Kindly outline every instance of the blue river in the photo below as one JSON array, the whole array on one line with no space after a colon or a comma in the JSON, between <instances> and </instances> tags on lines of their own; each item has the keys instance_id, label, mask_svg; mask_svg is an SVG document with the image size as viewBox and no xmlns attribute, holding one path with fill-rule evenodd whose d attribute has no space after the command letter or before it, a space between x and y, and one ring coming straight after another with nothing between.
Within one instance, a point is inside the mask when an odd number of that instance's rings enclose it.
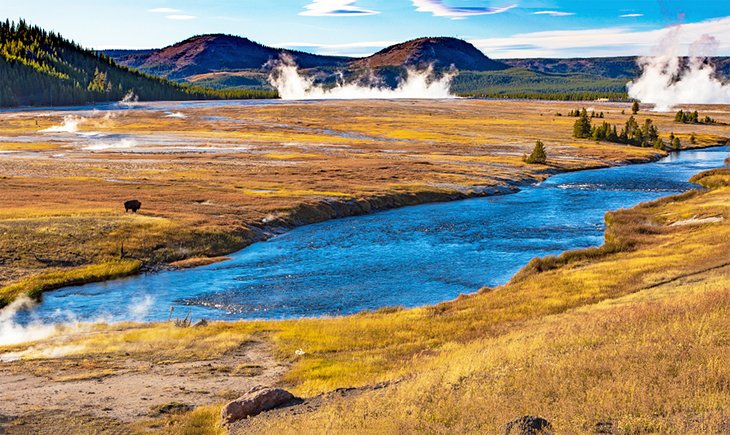
<instances>
[{"instance_id":1,"label":"blue river","mask_svg":"<svg viewBox=\"0 0 730 435\"><path fill-rule=\"evenodd\" d=\"M600 245L603 240L605 212L695 188L687 180L699 171L720 167L730 151L727 146L710 149L675 153L659 162L561 174L510 195L410 207L358 217L335 220L298 228L265 242L258 243L232 255L232 260L194 269L147 274L121 280L66 288L45 294L42 303L29 312L19 313L19 321L61 322L70 319L120 321L125 320L152 321L167 320L174 306L174 317L190 314L194 320L276 319L346 314L388 306L415 307L453 299L461 293L472 293L483 287L503 284L534 257L558 254L566 250Z\"/></svg>"}]
</instances>

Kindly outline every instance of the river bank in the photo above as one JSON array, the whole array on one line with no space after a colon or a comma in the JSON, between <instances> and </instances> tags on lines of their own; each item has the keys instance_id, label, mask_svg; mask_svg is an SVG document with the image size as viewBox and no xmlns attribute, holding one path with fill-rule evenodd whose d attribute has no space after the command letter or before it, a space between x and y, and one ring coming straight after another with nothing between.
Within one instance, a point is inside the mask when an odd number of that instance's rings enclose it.
<instances>
[{"instance_id":1,"label":"river bank","mask_svg":"<svg viewBox=\"0 0 730 435\"><path fill-rule=\"evenodd\" d=\"M728 169L707 171L692 180L709 189L668 197L608 214L606 240L623 241L627 249L572 256L554 269L530 272L504 286L434 306L408 310L387 310L344 317L271 322L215 322L199 328L178 328L170 324L118 324L2 350L23 353L19 361L4 364L1 376L22 376L30 381L46 373L61 373L76 380L47 380L95 385L115 385L124 377L144 376L146 363L201 361L231 380L237 378L223 362L250 346L271 343L270 353L287 369L277 383L308 399L302 406L265 414L227 428L233 433L306 431L353 428L387 432L396 426L410 430L493 432L506 422L526 413L546 417L559 431L578 432L608 427L621 431L718 432L727 422L722 410L730 404L727 342L730 271L727 259L730 225ZM133 394L124 406L137 415L130 420L115 418L116 399L110 395L108 410L81 405L90 397L74 393L61 403L42 395L44 407L54 409L54 422L81 428L95 426L142 433L151 430L166 432L227 433L218 423L223 397L190 395L183 390L172 399L197 409L147 417L160 403L143 399L148 393ZM4 397L15 412L0 411L10 418L5 427L21 430L31 424L10 389ZM179 380L192 386L213 375L187 371ZM34 414L33 424L51 423L44 414ZM87 380L74 378L77 371L100 375ZM357 388L346 394L337 393L336 388ZM585 400L596 395L609 400ZM654 370L644 370L649 360ZM14 388L24 384L4 383Z\"/></svg>"},{"instance_id":2,"label":"river bank","mask_svg":"<svg viewBox=\"0 0 730 435\"><path fill-rule=\"evenodd\" d=\"M553 176L537 184L525 186L514 194L414 206L320 222L286 231L266 243L259 243L231 255L229 261L186 270L166 271L110 282L61 289L45 295L42 302L28 314L17 317L24 324L32 318L51 323L62 322L68 317L87 322L103 316L108 321L165 321L171 310L199 320L277 319L344 315L391 306L408 308L431 305L456 298L460 294L469 294L482 287L503 285L533 258L559 254L564 251L598 246L603 243L604 216L607 211L631 207L640 202L686 191L697 186L686 181L697 171L722 167L727 147L679 152L653 163L572 172ZM145 313L130 309L138 304L150 307ZM443 267L446 258L450 267Z\"/></svg>"},{"instance_id":3,"label":"river bank","mask_svg":"<svg viewBox=\"0 0 730 435\"><path fill-rule=\"evenodd\" d=\"M5 114L4 141L13 141L14 157L0 161L6 181L1 187L8 202L0 217L0 227L7 236L0 242L2 301L5 305L17 295L29 292L34 296L66 284L104 280L104 269L114 277L164 269L167 265L184 260L194 264L228 254L292 228L335 218L357 215L411 205L513 192L521 185L542 180L554 173L657 159L655 150L571 139L572 118L554 114L574 107L571 103L467 101L423 102L331 102L244 107L195 107L170 117L166 112L149 109L78 114L78 132L41 134L67 115L61 111L39 118L31 112ZM673 125L670 115L650 114L659 126L684 138L696 129L697 143L684 145L702 147L718 143L724 127ZM526 165L521 160L538 137L548 143L550 166ZM126 216L117 211L120 203L133 196L143 202L142 216ZM623 122L622 104L597 105L611 122ZM513 135L516 124L524 130L518 138Z\"/></svg>"}]
</instances>

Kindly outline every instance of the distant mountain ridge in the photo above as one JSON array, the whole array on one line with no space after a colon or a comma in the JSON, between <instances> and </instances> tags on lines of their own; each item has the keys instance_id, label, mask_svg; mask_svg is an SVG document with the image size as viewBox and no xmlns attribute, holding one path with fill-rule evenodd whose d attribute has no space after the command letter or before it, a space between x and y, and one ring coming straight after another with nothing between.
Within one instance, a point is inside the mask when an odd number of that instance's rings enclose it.
<instances>
[{"instance_id":1,"label":"distant mountain ridge","mask_svg":"<svg viewBox=\"0 0 730 435\"><path fill-rule=\"evenodd\" d=\"M424 67L430 65L440 68L448 68L452 65L461 70L492 71L507 69L508 65L490 59L475 47L467 42L454 38L439 37L435 38L421 38L392 46L365 58L355 58L319 55L296 51L269 47L238 36L218 34L196 36L159 50L108 50L103 52L123 65L132 68L136 68L144 72L177 80L182 80L203 74L262 69L269 61L278 59L282 55L289 55L301 69L320 68L335 68L352 69L394 67Z\"/></svg>"},{"instance_id":2,"label":"distant mountain ridge","mask_svg":"<svg viewBox=\"0 0 730 435\"><path fill-rule=\"evenodd\" d=\"M510 68L523 68L537 73L554 74L583 74L606 78L632 79L640 74L636 56L628 56L589 58L558 58L492 59L467 41L450 37L431 37L419 38L390 46L370 56L359 58L319 55L292 50L269 47L238 36L218 34L196 36L162 49L140 50L105 50L105 54L125 66L176 80L193 82L210 79L206 74L260 71L270 60L277 59L283 54L289 54L302 69L335 68L350 70L414 67L423 68L430 65L443 69L454 66L461 71L500 71ZM730 57L716 57L711 59L720 74L730 78ZM233 84L241 83L234 78L228 81Z\"/></svg>"},{"instance_id":3,"label":"distant mountain ridge","mask_svg":"<svg viewBox=\"0 0 730 435\"><path fill-rule=\"evenodd\" d=\"M595 75L610 78L619 78L632 79L638 77L641 72L637 62L640 56L622 56L618 57L582 58L540 58L506 59L501 61L512 67L523 68L537 72L553 74L573 74L577 73ZM712 57L708 60L715 66L716 70L721 76L730 77L730 57Z\"/></svg>"}]
</instances>

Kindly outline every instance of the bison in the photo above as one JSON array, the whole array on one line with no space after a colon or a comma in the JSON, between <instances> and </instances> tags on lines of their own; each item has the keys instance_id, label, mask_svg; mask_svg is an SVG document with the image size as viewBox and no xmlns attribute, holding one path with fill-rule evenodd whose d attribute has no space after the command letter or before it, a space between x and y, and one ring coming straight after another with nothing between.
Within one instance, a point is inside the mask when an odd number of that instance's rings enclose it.
<instances>
[{"instance_id":1,"label":"bison","mask_svg":"<svg viewBox=\"0 0 730 435\"><path fill-rule=\"evenodd\" d=\"M125 211L126 214L130 209L133 213L135 213L140 209L142 204L140 201L136 200L129 200L124 203Z\"/></svg>"}]
</instances>

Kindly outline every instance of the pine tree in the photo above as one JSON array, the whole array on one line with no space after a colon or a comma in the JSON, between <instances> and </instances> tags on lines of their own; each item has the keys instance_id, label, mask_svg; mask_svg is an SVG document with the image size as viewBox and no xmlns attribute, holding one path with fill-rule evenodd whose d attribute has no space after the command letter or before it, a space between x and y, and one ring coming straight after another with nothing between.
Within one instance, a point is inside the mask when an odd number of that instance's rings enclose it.
<instances>
[{"instance_id":1,"label":"pine tree","mask_svg":"<svg viewBox=\"0 0 730 435\"><path fill-rule=\"evenodd\" d=\"M587 138L591 137L592 133L592 128L590 119L585 109L583 109L580 113L579 119L575 121L574 128L574 137L579 138Z\"/></svg>"},{"instance_id":2,"label":"pine tree","mask_svg":"<svg viewBox=\"0 0 730 435\"><path fill-rule=\"evenodd\" d=\"M639 111L640 109L639 102L636 100L635 99L632 105L632 112L635 116Z\"/></svg>"},{"instance_id":3,"label":"pine tree","mask_svg":"<svg viewBox=\"0 0 730 435\"><path fill-rule=\"evenodd\" d=\"M530 155L525 160L526 163L531 164L545 164L547 161L547 156L545 147L542 141L537 140L535 145Z\"/></svg>"}]
</instances>

